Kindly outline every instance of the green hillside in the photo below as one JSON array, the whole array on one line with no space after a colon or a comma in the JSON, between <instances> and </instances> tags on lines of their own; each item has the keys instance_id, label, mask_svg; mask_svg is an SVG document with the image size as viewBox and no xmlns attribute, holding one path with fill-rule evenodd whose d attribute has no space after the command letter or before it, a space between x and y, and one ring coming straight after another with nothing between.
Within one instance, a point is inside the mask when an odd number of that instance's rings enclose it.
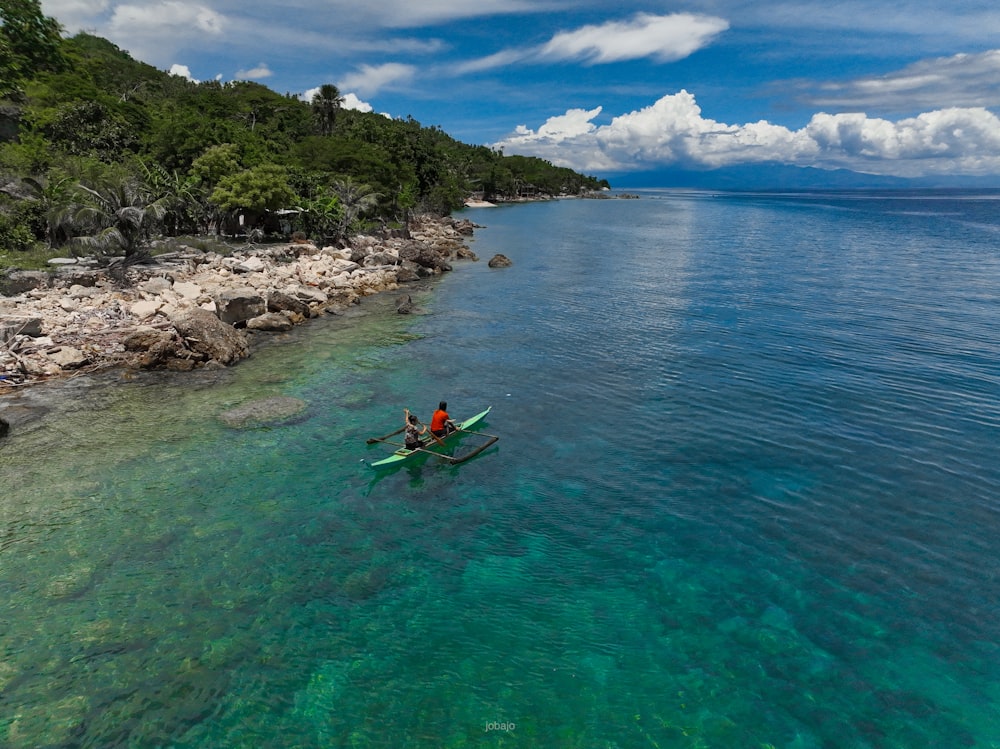
<instances>
[{"instance_id":1,"label":"green hillside","mask_svg":"<svg viewBox=\"0 0 1000 749\"><path fill-rule=\"evenodd\" d=\"M36 0L0 0L0 197L0 265L16 263L17 252L40 248L136 255L156 236L235 232L252 227L275 229L275 211L284 210L282 227L297 230L318 241L337 240L357 230L402 227L412 211L448 214L471 195L498 202L523 196L570 194L606 187L607 183L533 157L508 157L487 147L462 144L437 127L342 108L341 94L334 85L324 85L310 103L252 82L193 82L138 62L106 40L85 33L61 39L58 24L42 15Z\"/></svg>"}]
</instances>

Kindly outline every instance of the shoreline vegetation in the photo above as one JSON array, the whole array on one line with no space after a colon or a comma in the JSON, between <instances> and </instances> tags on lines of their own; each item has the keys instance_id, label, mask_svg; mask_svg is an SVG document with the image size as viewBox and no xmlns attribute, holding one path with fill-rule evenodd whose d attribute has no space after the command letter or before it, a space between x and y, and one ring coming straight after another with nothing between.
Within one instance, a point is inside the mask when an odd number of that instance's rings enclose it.
<instances>
[{"instance_id":1,"label":"shoreline vegetation","mask_svg":"<svg viewBox=\"0 0 1000 749\"><path fill-rule=\"evenodd\" d=\"M47 380L116 368L188 370L232 365L251 354L253 336L287 329L323 314L337 314L369 295L398 289L404 284L451 271L453 260L479 260L466 243L476 225L467 219L417 216L410 224L409 239L358 235L339 246L318 247L308 240L244 246L227 255L186 247L125 268L96 268L84 261L67 262L50 271L17 271L0 278L0 396ZM406 294L397 301L397 313L413 311Z\"/></svg>"}]
</instances>

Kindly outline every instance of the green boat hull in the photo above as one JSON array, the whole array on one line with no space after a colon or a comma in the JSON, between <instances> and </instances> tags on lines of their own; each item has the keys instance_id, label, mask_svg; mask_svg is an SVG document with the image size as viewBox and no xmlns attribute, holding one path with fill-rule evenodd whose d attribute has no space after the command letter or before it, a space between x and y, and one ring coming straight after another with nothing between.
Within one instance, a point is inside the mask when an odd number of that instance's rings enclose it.
<instances>
[{"instance_id":1,"label":"green boat hull","mask_svg":"<svg viewBox=\"0 0 1000 749\"><path fill-rule=\"evenodd\" d=\"M373 468L387 468L401 465L422 455L432 454L435 448L441 447L432 438L430 442L425 448L413 450L405 448L398 449L392 455L369 464ZM485 419L490 412L492 407L488 407L487 409L461 422L457 422L459 429L467 431L473 428ZM445 436L442 440L446 445L461 436L462 432L458 431Z\"/></svg>"}]
</instances>

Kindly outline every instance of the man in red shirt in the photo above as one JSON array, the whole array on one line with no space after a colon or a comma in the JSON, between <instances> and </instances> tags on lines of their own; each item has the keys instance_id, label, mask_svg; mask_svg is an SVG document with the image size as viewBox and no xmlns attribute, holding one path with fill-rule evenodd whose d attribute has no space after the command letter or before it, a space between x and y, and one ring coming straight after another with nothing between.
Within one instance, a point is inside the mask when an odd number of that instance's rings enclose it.
<instances>
[{"instance_id":1,"label":"man in red shirt","mask_svg":"<svg viewBox=\"0 0 1000 749\"><path fill-rule=\"evenodd\" d=\"M457 426L451 421L447 411L447 402L441 401L437 409L434 413L432 417L430 428L431 433L438 437L443 437L455 430Z\"/></svg>"}]
</instances>

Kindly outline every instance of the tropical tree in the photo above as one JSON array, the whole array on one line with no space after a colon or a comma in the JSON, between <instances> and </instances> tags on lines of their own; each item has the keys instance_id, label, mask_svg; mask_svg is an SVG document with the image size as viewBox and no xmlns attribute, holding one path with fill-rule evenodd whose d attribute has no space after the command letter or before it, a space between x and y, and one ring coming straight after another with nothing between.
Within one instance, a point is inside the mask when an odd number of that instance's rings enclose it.
<instances>
[{"instance_id":1,"label":"tropical tree","mask_svg":"<svg viewBox=\"0 0 1000 749\"><path fill-rule=\"evenodd\" d=\"M64 152L75 155L93 155L108 162L121 158L122 154L136 149L138 144L131 125L126 119L99 102L91 101L81 101L62 105L52 112L50 121L46 122L42 129L45 135Z\"/></svg>"},{"instance_id":2,"label":"tropical tree","mask_svg":"<svg viewBox=\"0 0 1000 749\"><path fill-rule=\"evenodd\" d=\"M43 14L38 0L0 0L0 100L18 94L24 81L38 70L48 67L56 68L63 64L60 33L61 28L57 21Z\"/></svg>"},{"instance_id":3,"label":"tropical tree","mask_svg":"<svg viewBox=\"0 0 1000 749\"><path fill-rule=\"evenodd\" d=\"M229 143L209 147L194 160L188 174L194 186L196 201L192 209L199 226L206 232L211 231L213 227L218 230L226 212L210 199L217 185L224 179L243 171L239 146Z\"/></svg>"},{"instance_id":4,"label":"tropical tree","mask_svg":"<svg viewBox=\"0 0 1000 749\"><path fill-rule=\"evenodd\" d=\"M516 190L515 177L509 168L501 163L496 163L482 180L483 198L488 201L503 199L516 196Z\"/></svg>"},{"instance_id":5,"label":"tropical tree","mask_svg":"<svg viewBox=\"0 0 1000 749\"><path fill-rule=\"evenodd\" d=\"M407 231L412 212L417 203L418 197L418 187L415 179L410 179L400 185L394 197L400 214L400 219L403 226Z\"/></svg>"},{"instance_id":6,"label":"tropical tree","mask_svg":"<svg viewBox=\"0 0 1000 749\"><path fill-rule=\"evenodd\" d=\"M62 244L70 239L73 223L73 216L77 207L78 183L70 175L53 172L46 176L28 177L22 179L22 183L38 206L45 223L44 238L50 249Z\"/></svg>"},{"instance_id":7,"label":"tropical tree","mask_svg":"<svg viewBox=\"0 0 1000 749\"><path fill-rule=\"evenodd\" d=\"M273 164L267 164L222 178L208 200L232 216L241 211L248 214L249 225L253 225L262 214L268 211L292 207L298 199L288 182L287 172L281 167Z\"/></svg>"},{"instance_id":8,"label":"tropical tree","mask_svg":"<svg viewBox=\"0 0 1000 749\"><path fill-rule=\"evenodd\" d=\"M333 181L333 190L340 202L343 209L337 229L337 238L340 239L348 236L349 232L356 228L356 223L361 216L378 206L380 195L376 192L369 185L358 183L348 177Z\"/></svg>"},{"instance_id":9,"label":"tropical tree","mask_svg":"<svg viewBox=\"0 0 1000 749\"><path fill-rule=\"evenodd\" d=\"M213 189L224 178L239 172L243 169L238 146L228 143L207 147L203 153L194 160L189 171L190 175L196 178L200 183Z\"/></svg>"},{"instance_id":10,"label":"tropical tree","mask_svg":"<svg viewBox=\"0 0 1000 749\"><path fill-rule=\"evenodd\" d=\"M335 128L337 116L344 101L343 97L337 86L330 84L323 84L313 96L311 102L313 116L321 135L330 135Z\"/></svg>"},{"instance_id":11,"label":"tropical tree","mask_svg":"<svg viewBox=\"0 0 1000 749\"><path fill-rule=\"evenodd\" d=\"M5 200L0 200L0 254L7 250L21 251L30 249L36 241L36 235L31 225L37 222L33 201L15 201L11 203Z\"/></svg>"},{"instance_id":12,"label":"tropical tree","mask_svg":"<svg viewBox=\"0 0 1000 749\"><path fill-rule=\"evenodd\" d=\"M337 236L343 218L344 210L339 198L335 195L327 192L322 192L317 195L301 202L302 210L299 215L298 221L303 231L309 236L316 237L323 240Z\"/></svg>"},{"instance_id":13,"label":"tropical tree","mask_svg":"<svg viewBox=\"0 0 1000 749\"><path fill-rule=\"evenodd\" d=\"M195 217L198 213L199 199L198 183L194 177L180 175L177 170L168 170L157 163L140 161L139 164L144 182L155 202L162 202L165 210L163 221L165 233L170 236L177 236L181 231L186 230L196 221Z\"/></svg>"},{"instance_id":14,"label":"tropical tree","mask_svg":"<svg viewBox=\"0 0 1000 749\"><path fill-rule=\"evenodd\" d=\"M153 235L158 229L167 210L166 200L155 198L149 189L141 180L130 174L119 172L108 175L96 185L79 184L80 203L74 214L74 223L80 230L92 233L75 237L74 241L81 246L105 254L124 254L126 261L138 260L145 256L145 250Z\"/></svg>"}]
</instances>

